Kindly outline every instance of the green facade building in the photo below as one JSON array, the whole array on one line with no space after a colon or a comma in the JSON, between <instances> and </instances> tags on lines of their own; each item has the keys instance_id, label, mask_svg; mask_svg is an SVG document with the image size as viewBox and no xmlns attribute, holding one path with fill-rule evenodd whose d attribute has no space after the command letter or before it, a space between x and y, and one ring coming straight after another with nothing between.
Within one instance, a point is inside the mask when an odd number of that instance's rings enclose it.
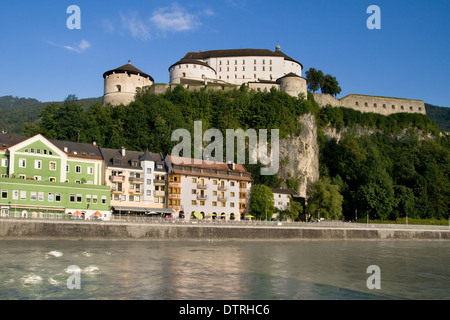
<instances>
[{"instance_id":1,"label":"green facade building","mask_svg":"<svg viewBox=\"0 0 450 320\"><path fill-rule=\"evenodd\" d=\"M0 135L0 199L1 215L13 217L60 218L75 218L80 217L87 219L101 218L108 221L111 217L110 204L110 188L104 185L104 171L103 160L99 147L94 144L88 144L51 140L39 135L30 138L26 137L9 135Z\"/></svg>"}]
</instances>

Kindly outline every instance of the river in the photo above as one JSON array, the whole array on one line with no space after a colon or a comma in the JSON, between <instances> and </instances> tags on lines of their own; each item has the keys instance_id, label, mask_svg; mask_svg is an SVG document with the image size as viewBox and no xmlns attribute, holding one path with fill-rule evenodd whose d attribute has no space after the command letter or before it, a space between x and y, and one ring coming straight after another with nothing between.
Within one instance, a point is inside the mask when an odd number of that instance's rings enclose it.
<instances>
[{"instance_id":1,"label":"river","mask_svg":"<svg viewBox=\"0 0 450 320\"><path fill-rule=\"evenodd\" d=\"M0 300L21 299L25 300L58 299L83 300L91 299L176 300L250 300L271 299L282 300L327 299L450 299L450 245L448 241L282 241L278 242L258 241L85 241L38 241L4 240L0 242ZM368 289L368 278L372 284L377 282L380 288ZM77 266L80 272L74 275L70 272L72 266ZM378 272L368 272L368 266L378 266ZM67 279L72 285L71 291L67 284Z\"/></svg>"}]
</instances>

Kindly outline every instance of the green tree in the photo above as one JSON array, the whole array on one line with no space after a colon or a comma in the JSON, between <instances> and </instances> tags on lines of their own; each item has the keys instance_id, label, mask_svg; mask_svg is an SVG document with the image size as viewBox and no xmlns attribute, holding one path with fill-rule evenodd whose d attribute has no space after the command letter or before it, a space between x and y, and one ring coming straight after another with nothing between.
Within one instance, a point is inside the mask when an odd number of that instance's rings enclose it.
<instances>
[{"instance_id":1,"label":"green tree","mask_svg":"<svg viewBox=\"0 0 450 320\"><path fill-rule=\"evenodd\" d=\"M274 198L271 188L264 185L253 185L251 189L249 213L257 219L263 220L270 219L276 211L276 209L273 204Z\"/></svg>"},{"instance_id":2,"label":"green tree","mask_svg":"<svg viewBox=\"0 0 450 320\"><path fill-rule=\"evenodd\" d=\"M324 75L322 71L321 70L317 70L314 68L310 68L305 74L307 79L308 89L314 93L319 90L324 82Z\"/></svg>"},{"instance_id":3,"label":"green tree","mask_svg":"<svg viewBox=\"0 0 450 320\"><path fill-rule=\"evenodd\" d=\"M296 201L291 197L288 208L280 212L279 213L279 220L283 220L290 219L295 221L298 220L299 216L303 212L303 208L302 204Z\"/></svg>"},{"instance_id":4,"label":"green tree","mask_svg":"<svg viewBox=\"0 0 450 320\"><path fill-rule=\"evenodd\" d=\"M339 220L343 218L342 210L343 196L340 194L338 186L331 183L330 179L327 177L322 177L312 185L308 190L308 199L307 212L314 217L318 217L319 213L321 218L331 219L335 220Z\"/></svg>"},{"instance_id":5,"label":"green tree","mask_svg":"<svg viewBox=\"0 0 450 320\"><path fill-rule=\"evenodd\" d=\"M323 82L321 85L321 90L323 94L329 94L335 96L337 96L341 91L341 89L338 82L335 77L332 76L328 74L323 78Z\"/></svg>"}]
</instances>

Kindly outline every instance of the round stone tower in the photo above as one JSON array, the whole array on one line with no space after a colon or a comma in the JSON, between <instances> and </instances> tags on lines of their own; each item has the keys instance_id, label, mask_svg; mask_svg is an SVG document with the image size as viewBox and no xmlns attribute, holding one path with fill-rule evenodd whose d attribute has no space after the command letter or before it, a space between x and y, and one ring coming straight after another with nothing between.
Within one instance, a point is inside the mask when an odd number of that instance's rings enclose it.
<instances>
[{"instance_id":1,"label":"round stone tower","mask_svg":"<svg viewBox=\"0 0 450 320\"><path fill-rule=\"evenodd\" d=\"M149 75L143 72L132 65L129 60L128 63L116 69L108 71L103 74L104 82L104 88L103 105L109 104L116 105L122 104L126 105L133 101L136 94L145 87L151 86L154 82L154 79Z\"/></svg>"},{"instance_id":2,"label":"round stone tower","mask_svg":"<svg viewBox=\"0 0 450 320\"><path fill-rule=\"evenodd\" d=\"M290 73L282 77L277 80L280 86L280 91L286 92L287 93L292 96L297 97L298 97L300 93L304 93L304 97L306 100L307 94L307 83L306 79L294 73Z\"/></svg>"}]
</instances>

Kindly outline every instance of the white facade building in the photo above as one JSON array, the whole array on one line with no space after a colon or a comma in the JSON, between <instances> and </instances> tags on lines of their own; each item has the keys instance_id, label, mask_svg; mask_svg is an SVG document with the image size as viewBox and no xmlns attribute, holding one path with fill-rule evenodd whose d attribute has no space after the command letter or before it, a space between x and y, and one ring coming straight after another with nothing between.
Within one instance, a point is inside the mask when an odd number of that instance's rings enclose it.
<instances>
[{"instance_id":1,"label":"white facade building","mask_svg":"<svg viewBox=\"0 0 450 320\"><path fill-rule=\"evenodd\" d=\"M279 45L274 52L266 49L235 49L189 52L179 61L174 64L169 68L170 76L170 84L188 84L197 83L201 84L216 83L239 85L255 82L276 82L276 80L290 74L294 74L301 77L303 68L302 64L286 55L281 51Z\"/></svg>"},{"instance_id":2,"label":"white facade building","mask_svg":"<svg viewBox=\"0 0 450 320\"><path fill-rule=\"evenodd\" d=\"M272 192L274 196L274 205L277 209L278 211L282 211L288 209L291 199L292 196L296 196L297 194L294 190L288 189L274 189L273 187Z\"/></svg>"},{"instance_id":3,"label":"white facade building","mask_svg":"<svg viewBox=\"0 0 450 320\"><path fill-rule=\"evenodd\" d=\"M240 220L244 215L248 213L248 206L252 179L250 174L243 165L237 164L216 163L208 164L204 161L178 157L167 156L165 160L169 175L168 196L168 207L176 211L175 217L181 218L187 221L194 217L194 212L200 213L204 219L213 219Z\"/></svg>"}]
</instances>

